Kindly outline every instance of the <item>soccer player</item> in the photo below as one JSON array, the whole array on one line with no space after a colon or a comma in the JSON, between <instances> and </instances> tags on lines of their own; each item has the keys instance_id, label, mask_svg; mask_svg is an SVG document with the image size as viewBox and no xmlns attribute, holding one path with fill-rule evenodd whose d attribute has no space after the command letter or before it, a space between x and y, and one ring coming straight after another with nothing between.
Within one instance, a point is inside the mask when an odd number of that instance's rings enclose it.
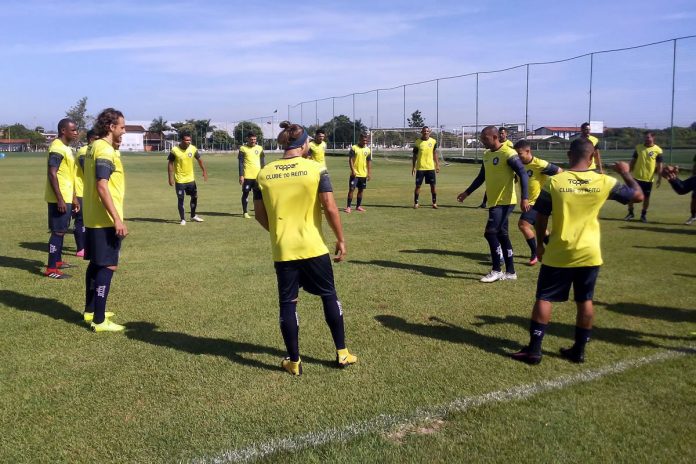
<instances>
[{"instance_id":1,"label":"soccer player","mask_svg":"<svg viewBox=\"0 0 696 464\"><path fill-rule=\"evenodd\" d=\"M265 163L265 155L262 147L257 144L257 135L251 132L247 136L247 143L240 148L238 157L239 165L239 182L242 187L242 195L241 200L243 211L243 217L247 219L251 218L248 212L248 198L249 194L256 186L257 181L256 179L260 169L264 167Z\"/></svg>"},{"instance_id":2,"label":"soccer player","mask_svg":"<svg viewBox=\"0 0 696 464\"><path fill-rule=\"evenodd\" d=\"M591 135L591 126L589 122L586 122L581 125L581 134L579 138L589 140L593 144L594 150L591 163L589 169L594 170L598 169L600 173L604 174L601 158L600 152L598 147L599 139Z\"/></svg>"},{"instance_id":3,"label":"soccer player","mask_svg":"<svg viewBox=\"0 0 696 464\"><path fill-rule=\"evenodd\" d=\"M521 196L520 206L523 212L528 212L530 208L528 198L528 176L515 150L500 143L498 132L494 126L488 126L481 131L480 139L486 149L483 155L483 162L479 173L470 186L463 192L458 195L457 200L461 203L472 193L485 182L487 198L490 202L489 214L484 234L489 245L492 261L492 271L481 279L481 282L488 283L500 280L516 280L517 276L515 272L513 260L513 251L508 232L508 219L517 200L514 184L515 173L520 178ZM506 269L505 273L501 271L501 263L504 259Z\"/></svg>"},{"instance_id":4,"label":"soccer player","mask_svg":"<svg viewBox=\"0 0 696 464\"><path fill-rule=\"evenodd\" d=\"M64 118L58 122L58 137L49 145L47 160L47 178L45 186L45 200L48 205L48 225L51 232L48 245L48 262L44 276L55 279L63 279L70 276L60 271L71 266L62 260L62 252L64 237L70 222L71 212L80 212L80 205L75 194L75 161L73 150L69 145L76 139L78 135L76 123L72 119ZM71 208L67 204L72 204Z\"/></svg>"},{"instance_id":5,"label":"soccer player","mask_svg":"<svg viewBox=\"0 0 696 464\"><path fill-rule=\"evenodd\" d=\"M368 134L362 133L359 138L359 143L351 147L349 154L349 165L351 172L349 183L349 190L347 198L347 205L344 211L351 214L351 206L353 197L353 193L356 187L358 189L356 205L356 211L363 212L366 210L362 207L363 192L367 185L367 181L371 180L371 162L372 160L371 149L367 146Z\"/></svg>"},{"instance_id":6,"label":"soccer player","mask_svg":"<svg viewBox=\"0 0 696 464\"><path fill-rule=\"evenodd\" d=\"M430 127L424 126L421 130L421 137L415 141L413 150L412 165L412 176L415 175L414 208L419 208L419 195L421 186L424 180L426 184L430 185L432 204L432 209L437 209L436 176L440 169L439 160L437 152L437 142L434 138L430 137L431 131Z\"/></svg>"},{"instance_id":7,"label":"soccer player","mask_svg":"<svg viewBox=\"0 0 696 464\"><path fill-rule=\"evenodd\" d=\"M193 168L193 158L196 159L203 173L203 177L206 182L208 178L206 169L197 148L190 143L192 139L190 134L184 133L179 145L173 147L168 157L168 177L170 186L175 186L175 191L177 195L178 207L180 218L180 225L186 225L185 217L184 202L185 195L190 195L191 220L197 222L203 222L203 219L196 215L197 201L198 197Z\"/></svg>"},{"instance_id":8,"label":"soccer player","mask_svg":"<svg viewBox=\"0 0 696 464\"><path fill-rule=\"evenodd\" d=\"M528 187L530 210L522 213L518 222L518 227L530 248L530 256L529 265L532 266L539 262L536 254L537 246L534 225L536 220L537 212L533 207L541 191L541 188L549 177L563 171L560 167L534 156L531 149L531 144L525 140L520 140L513 146L526 170L528 177ZM539 238L545 240L545 235Z\"/></svg>"},{"instance_id":9,"label":"soccer player","mask_svg":"<svg viewBox=\"0 0 696 464\"><path fill-rule=\"evenodd\" d=\"M694 158L694 165L692 171L692 176L683 181L678 176L678 167L674 166L667 166L663 168L661 172L662 176L667 179L675 192L681 196L692 191L691 204L691 215L684 224L687 225L692 225L696 220L696 155Z\"/></svg>"},{"instance_id":10,"label":"soccer player","mask_svg":"<svg viewBox=\"0 0 696 464\"><path fill-rule=\"evenodd\" d=\"M536 299L530 322L530 342L525 348L511 355L513 359L530 364L538 364L542 357L541 344L552 313L552 302L563 302L568 300L571 284L574 289L574 297L577 309L575 344L570 348L560 350L562 357L577 364L585 361L585 344L590 340L594 314L592 299L599 269L602 263L600 244L599 210L608 198L625 204L631 201L642 201L643 194L639 186L631 176L628 164L624 162L616 163L615 170L624 179L625 185L618 185L615 178L589 170L595 148L590 141L579 138L572 142L568 153L569 169L548 179L535 205L538 214L535 227L539 237L545 233L550 215L552 223L548 246L544 245L543 241L538 243L537 255L542 262L537 284Z\"/></svg>"},{"instance_id":11,"label":"soccer player","mask_svg":"<svg viewBox=\"0 0 696 464\"><path fill-rule=\"evenodd\" d=\"M507 130L504 126L500 126L502 127L498 128L499 140L501 144L510 148L513 148L513 144L507 137ZM484 191L484 196L482 202L478 208L486 209L487 205L487 196Z\"/></svg>"},{"instance_id":12,"label":"soccer player","mask_svg":"<svg viewBox=\"0 0 696 464\"><path fill-rule=\"evenodd\" d=\"M125 131L125 121L122 112L109 108L102 111L96 118L94 130L98 139L92 143L85 156L84 173L84 220L86 231L85 259L89 260L85 278L86 282L84 321L91 323L91 328L96 332L118 332L124 330L124 326L110 321L113 313L105 311L113 274L117 270L122 240L127 236L128 230L123 221L123 211L125 188L124 171L118 146Z\"/></svg>"},{"instance_id":13,"label":"soccer player","mask_svg":"<svg viewBox=\"0 0 696 464\"><path fill-rule=\"evenodd\" d=\"M325 141L326 136L324 129L317 129L314 136L313 140L309 142L309 151L307 155L307 158L311 159L326 167L325 156L327 145Z\"/></svg>"},{"instance_id":14,"label":"soccer player","mask_svg":"<svg viewBox=\"0 0 696 464\"><path fill-rule=\"evenodd\" d=\"M326 321L330 329L336 350L336 363L341 368L357 362L357 357L349 353L346 348L342 307L336 293L330 255L322 237L321 218L322 210L336 237L334 261L339 262L345 258L346 248L342 227L328 172L320 164L302 157L308 152L307 133L301 126L284 121L280 125L283 129L278 137L278 142L285 150L282 158L268 164L260 171L257 187L254 191L255 218L270 234L274 262L278 285L280 313L280 329L289 355L281 363L281 367L293 375L302 375L302 365L299 350L299 323L296 310L299 288L321 297Z\"/></svg>"},{"instance_id":15,"label":"soccer player","mask_svg":"<svg viewBox=\"0 0 696 464\"><path fill-rule=\"evenodd\" d=\"M75 194L81 210L72 213L74 222L73 226L76 245L77 250L76 257L84 257L85 230L82 211L83 203L84 167L84 160L89 146L98 138L95 134L92 128L86 134L88 144L83 146L78 149L75 165Z\"/></svg>"},{"instance_id":16,"label":"soccer player","mask_svg":"<svg viewBox=\"0 0 696 464\"><path fill-rule=\"evenodd\" d=\"M646 224L647 220L647 211L649 206L654 177L657 173L658 178L657 183L658 188L661 183L661 179L660 175L663 165L662 149L654 143L654 133L648 130L644 135L644 143L636 145L630 164L631 174L641 187L644 197L640 221ZM634 218L634 208L632 202L628 204L628 213L624 219L628 221Z\"/></svg>"}]
</instances>

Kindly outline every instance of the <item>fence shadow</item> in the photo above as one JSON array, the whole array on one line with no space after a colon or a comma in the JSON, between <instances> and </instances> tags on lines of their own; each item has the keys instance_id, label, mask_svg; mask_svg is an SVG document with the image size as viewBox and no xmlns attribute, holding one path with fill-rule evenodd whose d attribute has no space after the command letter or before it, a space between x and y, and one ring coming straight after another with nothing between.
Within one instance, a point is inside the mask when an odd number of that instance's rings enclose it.
<instances>
[{"instance_id":1,"label":"fence shadow","mask_svg":"<svg viewBox=\"0 0 696 464\"><path fill-rule=\"evenodd\" d=\"M0 290L0 303L6 306L22 311L32 312L46 316L51 318L80 326L87 329L87 326L83 321L82 313L74 310L68 306L54 299L27 295L8 290Z\"/></svg>"},{"instance_id":2,"label":"fence shadow","mask_svg":"<svg viewBox=\"0 0 696 464\"><path fill-rule=\"evenodd\" d=\"M0 256L0 267L12 268L22 270L24 270L33 274L40 274L42 270L44 263L40 261L22 258L5 256Z\"/></svg>"},{"instance_id":3,"label":"fence shadow","mask_svg":"<svg viewBox=\"0 0 696 464\"><path fill-rule=\"evenodd\" d=\"M629 230L644 231L658 233L658 234L665 233L685 235L696 235L696 229L678 228L666 228L646 226L635 226L627 225L619 228Z\"/></svg>"},{"instance_id":4,"label":"fence shadow","mask_svg":"<svg viewBox=\"0 0 696 464\"><path fill-rule=\"evenodd\" d=\"M425 275L433 277L458 279L479 280L481 277L470 277L469 275L474 276L474 274L462 271L415 264L414 264L383 260L375 260L367 261L351 260L349 263L361 265L368 265L382 267L390 269L398 269L418 272Z\"/></svg>"},{"instance_id":5,"label":"fence shadow","mask_svg":"<svg viewBox=\"0 0 696 464\"><path fill-rule=\"evenodd\" d=\"M173 224L179 224L180 221L178 220L159 218L137 217L127 218L126 217L125 222L139 222L152 223Z\"/></svg>"},{"instance_id":6,"label":"fence shadow","mask_svg":"<svg viewBox=\"0 0 696 464\"><path fill-rule=\"evenodd\" d=\"M691 310L687 309L661 306L655 306L639 303L615 303L611 304L597 301L595 304L601 306L606 310L616 313L626 315L648 319L660 320L679 323L683 322L696 323L696 309Z\"/></svg>"},{"instance_id":7,"label":"fence shadow","mask_svg":"<svg viewBox=\"0 0 696 464\"><path fill-rule=\"evenodd\" d=\"M696 254L696 247L678 246L646 246L634 245L633 248L646 249L654 249L666 251L682 252L685 253Z\"/></svg>"}]
</instances>

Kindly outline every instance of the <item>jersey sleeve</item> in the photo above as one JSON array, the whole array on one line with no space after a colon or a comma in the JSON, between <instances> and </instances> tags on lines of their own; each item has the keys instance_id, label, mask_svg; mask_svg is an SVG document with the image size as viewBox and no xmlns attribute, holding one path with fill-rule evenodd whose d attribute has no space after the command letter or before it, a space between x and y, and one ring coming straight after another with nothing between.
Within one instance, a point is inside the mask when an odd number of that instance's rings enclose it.
<instances>
[{"instance_id":1,"label":"jersey sleeve","mask_svg":"<svg viewBox=\"0 0 696 464\"><path fill-rule=\"evenodd\" d=\"M324 193L333 192L331 181L327 170L321 170L318 189L318 193Z\"/></svg>"},{"instance_id":2,"label":"jersey sleeve","mask_svg":"<svg viewBox=\"0 0 696 464\"><path fill-rule=\"evenodd\" d=\"M545 175L551 176L556 175L560 171L560 167L552 163L547 163L547 166L542 169L541 173Z\"/></svg>"},{"instance_id":3,"label":"jersey sleeve","mask_svg":"<svg viewBox=\"0 0 696 464\"><path fill-rule=\"evenodd\" d=\"M105 157L103 158L97 158L95 161L95 172L97 180L108 180L115 169L115 165L111 159Z\"/></svg>"},{"instance_id":4,"label":"jersey sleeve","mask_svg":"<svg viewBox=\"0 0 696 464\"><path fill-rule=\"evenodd\" d=\"M355 155L355 151L351 148L348 154L349 158L354 158L356 154Z\"/></svg>"},{"instance_id":5,"label":"jersey sleeve","mask_svg":"<svg viewBox=\"0 0 696 464\"><path fill-rule=\"evenodd\" d=\"M64 157L62 154L55 152L50 152L48 158L48 166L56 168L58 168L61 164Z\"/></svg>"},{"instance_id":6,"label":"jersey sleeve","mask_svg":"<svg viewBox=\"0 0 696 464\"><path fill-rule=\"evenodd\" d=\"M176 159L176 157L173 152L170 152L168 156L168 161L170 162L174 162Z\"/></svg>"},{"instance_id":7,"label":"jersey sleeve","mask_svg":"<svg viewBox=\"0 0 696 464\"><path fill-rule=\"evenodd\" d=\"M201 157L199 150L196 147L194 154L194 158L196 159L200 159Z\"/></svg>"},{"instance_id":8,"label":"jersey sleeve","mask_svg":"<svg viewBox=\"0 0 696 464\"><path fill-rule=\"evenodd\" d=\"M366 160L368 161L372 161L372 153L370 152L371 153L367 156Z\"/></svg>"}]
</instances>

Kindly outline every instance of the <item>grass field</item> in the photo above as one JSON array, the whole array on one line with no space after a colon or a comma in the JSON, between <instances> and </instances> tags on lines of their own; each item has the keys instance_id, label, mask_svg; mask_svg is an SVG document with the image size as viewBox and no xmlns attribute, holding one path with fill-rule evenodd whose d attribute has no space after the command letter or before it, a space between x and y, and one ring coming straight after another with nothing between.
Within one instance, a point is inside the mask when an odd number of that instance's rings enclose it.
<instances>
[{"instance_id":1,"label":"grass field","mask_svg":"<svg viewBox=\"0 0 696 464\"><path fill-rule=\"evenodd\" d=\"M511 228L520 280L484 285L477 279L489 270L487 246L482 235L487 212L477 208L482 191L460 206L454 198L475 176L478 166L452 163L438 177L440 210L412 210L412 180L408 161L375 160L374 178L365 194L366 213L342 214L348 245L348 260L335 266L337 287L344 306L348 347L359 356L359 363L344 371L333 368L334 351L318 298L302 293L299 307L304 375L295 379L278 368L284 349L277 322L277 294L268 236L255 221L241 218L235 156L206 156L211 180L199 183L199 213L207 222L179 227L174 193L167 183L164 156L124 155L127 183L126 214L129 231L108 302L117 322L128 325L125 334L93 334L81 321L84 263L69 255L75 251L72 236L66 238L67 258L77 266L72 280L54 281L39 277L46 258L45 162L43 156L11 156L0 161L2 192L0 238L0 359L0 462L225 462L244 457L273 462L511 462L692 462L696 459L695 338L696 324L696 228L681 225L688 215L689 196L679 197L666 186L655 190L648 224L622 222L626 207L607 203L602 213L604 264L598 284L596 326L584 365L571 365L555 354L573 338L574 304L558 304L544 345L545 361L535 368L513 362L506 355L525 342L538 269L525 266L528 251L520 234ZM329 158L338 204L344 204L347 182L345 159Z\"/></svg>"}]
</instances>

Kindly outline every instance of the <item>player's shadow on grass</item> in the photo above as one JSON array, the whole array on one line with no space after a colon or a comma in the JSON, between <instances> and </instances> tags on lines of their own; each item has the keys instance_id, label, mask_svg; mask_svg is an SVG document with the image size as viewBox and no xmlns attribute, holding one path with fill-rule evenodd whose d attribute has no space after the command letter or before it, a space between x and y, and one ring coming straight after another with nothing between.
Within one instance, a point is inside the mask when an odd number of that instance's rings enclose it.
<instances>
[{"instance_id":1,"label":"player's shadow on grass","mask_svg":"<svg viewBox=\"0 0 696 464\"><path fill-rule=\"evenodd\" d=\"M476 275L471 273L463 271L407 263L401 263L393 261L379 260L364 261L350 260L349 262L353 264L378 266L386 268L413 271L434 277L460 279L479 280L481 277L472 277L467 275Z\"/></svg>"},{"instance_id":2,"label":"player's shadow on grass","mask_svg":"<svg viewBox=\"0 0 696 464\"><path fill-rule=\"evenodd\" d=\"M600 217L599 220L602 221L623 222L627 224L628 224L632 223L630 221L626 221L621 217ZM657 225L674 226L678 225L682 225L682 223L670 223L650 220L648 224ZM637 228L643 229L645 227L634 227Z\"/></svg>"},{"instance_id":3,"label":"player's shadow on grass","mask_svg":"<svg viewBox=\"0 0 696 464\"><path fill-rule=\"evenodd\" d=\"M643 231L658 233L658 234L663 233L677 234L688 235L696 235L696 229L676 228L668 228L645 226L635 226L628 225L621 227L621 229Z\"/></svg>"},{"instance_id":4,"label":"player's shadow on grass","mask_svg":"<svg viewBox=\"0 0 696 464\"><path fill-rule=\"evenodd\" d=\"M676 273L673 274L676 276L680 276L685 277L696 278L696 274L677 273Z\"/></svg>"},{"instance_id":5,"label":"player's shadow on grass","mask_svg":"<svg viewBox=\"0 0 696 464\"><path fill-rule=\"evenodd\" d=\"M45 242L20 242L19 245L20 247L28 250L40 252L48 254L48 240ZM75 251L75 248L69 245L64 244L63 251ZM72 240L72 234L65 233L65 241Z\"/></svg>"},{"instance_id":6,"label":"player's shadow on grass","mask_svg":"<svg viewBox=\"0 0 696 464\"><path fill-rule=\"evenodd\" d=\"M621 314L649 319L661 320L669 322L674 322L678 323L683 322L696 323L696 310L691 310L687 309L661 306L655 306L637 303L614 303L614 304L599 302L598 301L593 304L600 306L609 311Z\"/></svg>"},{"instance_id":7,"label":"player's shadow on grass","mask_svg":"<svg viewBox=\"0 0 696 464\"><path fill-rule=\"evenodd\" d=\"M170 348L196 355L209 355L225 357L231 361L246 366L276 371L280 369L280 361L276 364L269 364L244 355L256 355L260 354L271 355L279 360L288 354L278 349L261 345L224 339L200 337L178 332L160 331L155 323L143 321L125 323L126 329L125 334L128 338L148 343L157 346ZM302 355L302 361L331 367L335 367L335 363Z\"/></svg>"},{"instance_id":8,"label":"player's shadow on grass","mask_svg":"<svg viewBox=\"0 0 696 464\"><path fill-rule=\"evenodd\" d=\"M634 245L633 248L646 249L656 249L666 251L670 251L688 253L692 254L696 253L696 247L676 246L646 246Z\"/></svg>"},{"instance_id":9,"label":"player's shadow on grass","mask_svg":"<svg viewBox=\"0 0 696 464\"><path fill-rule=\"evenodd\" d=\"M218 212L199 212L198 214L202 216L219 217L242 217L243 215L242 213L238 213ZM250 213L253 217L253 210L251 210Z\"/></svg>"},{"instance_id":10,"label":"player's shadow on grass","mask_svg":"<svg viewBox=\"0 0 696 464\"><path fill-rule=\"evenodd\" d=\"M74 310L65 304L53 299L27 295L8 290L0 290L0 303L6 306L22 311L33 312L47 316L56 320L60 320L86 328L87 326L83 322L82 314Z\"/></svg>"},{"instance_id":11,"label":"player's shadow on grass","mask_svg":"<svg viewBox=\"0 0 696 464\"><path fill-rule=\"evenodd\" d=\"M153 223L174 224L179 224L179 220L166 219L162 218L157 218L137 217L131 218L126 218L125 222L146 222Z\"/></svg>"},{"instance_id":12,"label":"player's shadow on grass","mask_svg":"<svg viewBox=\"0 0 696 464\"><path fill-rule=\"evenodd\" d=\"M513 350L519 349L520 345L518 342L498 337L483 334L479 332L452 324L435 317L429 319L436 324L420 323L410 322L401 317L390 315L379 315L374 318L384 327L406 333L419 336L456 343L471 345L489 353L506 356Z\"/></svg>"},{"instance_id":13,"label":"player's shadow on grass","mask_svg":"<svg viewBox=\"0 0 696 464\"><path fill-rule=\"evenodd\" d=\"M414 209L413 205L407 206L409 205L402 205L400 204L396 205L378 204L364 203L365 208L374 208L397 209ZM419 209L432 209L431 204L427 203L424 203L420 205ZM459 207L452 205L442 205L438 204L438 209Z\"/></svg>"},{"instance_id":14,"label":"player's shadow on grass","mask_svg":"<svg viewBox=\"0 0 696 464\"><path fill-rule=\"evenodd\" d=\"M674 336L670 336L640 332L621 328L613 328L603 327L595 325L592 332L592 339L614 344L625 346L638 347L671 348L643 338L648 337L658 338L666 340L691 340L691 338ZM516 325L522 328L526 331L529 329L529 318L518 316L507 316L503 317L484 315L475 316L481 321L472 324L479 327L492 325L507 324ZM575 326L572 324L560 323L552 320L546 329L546 333L555 336L568 339L572 342L574 338ZM526 343L526 339L521 340Z\"/></svg>"},{"instance_id":15,"label":"player's shadow on grass","mask_svg":"<svg viewBox=\"0 0 696 464\"><path fill-rule=\"evenodd\" d=\"M40 274L44 263L40 261L14 257L4 256L0 256L0 267L13 268L27 271L33 274Z\"/></svg>"}]
</instances>

